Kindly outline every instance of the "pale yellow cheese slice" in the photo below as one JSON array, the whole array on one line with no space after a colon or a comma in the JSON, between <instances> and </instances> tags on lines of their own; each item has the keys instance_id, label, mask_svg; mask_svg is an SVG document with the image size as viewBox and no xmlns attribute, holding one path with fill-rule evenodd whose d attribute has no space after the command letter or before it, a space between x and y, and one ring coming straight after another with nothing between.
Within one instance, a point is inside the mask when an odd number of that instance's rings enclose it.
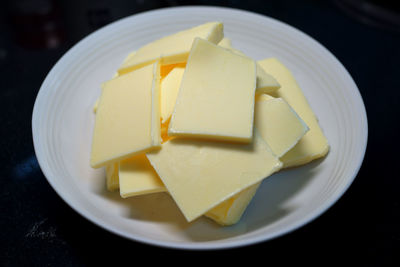
<instances>
[{"instance_id":1,"label":"pale yellow cheese slice","mask_svg":"<svg viewBox=\"0 0 400 267\"><path fill-rule=\"evenodd\" d=\"M162 123L164 123L169 119L172 114L178 94L180 86L185 69L181 67L176 67L170 71L166 77L161 81L161 115Z\"/></svg>"},{"instance_id":2,"label":"pale yellow cheese slice","mask_svg":"<svg viewBox=\"0 0 400 267\"><path fill-rule=\"evenodd\" d=\"M98 168L155 148L161 145L160 123L159 68L159 64L155 63L147 66L125 75L113 79L105 83L100 98L97 111L93 135L92 147L90 163L93 168Z\"/></svg>"},{"instance_id":3,"label":"pale yellow cheese slice","mask_svg":"<svg viewBox=\"0 0 400 267\"><path fill-rule=\"evenodd\" d=\"M270 58L258 62L261 67L267 72L274 76L281 85L281 88L272 96L283 98L296 112L304 121L309 128L309 130L296 146L283 156L281 159L284 164L284 167L291 167L301 165L309 162L315 159L325 156L329 150L329 144L320 127L317 119L295 79L290 71L278 60L274 58Z\"/></svg>"},{"instance_id":4,"label":"pale yellow cheese slice","mask_svg":"<svg viewBox=\"0 0 400 267\"><path fill-rule=\"evenodd\" d=\"M205 212L205 216L210 218L219 224L225 226L232 225L238 222L261 184L261 181L247 188L236 194L227 200L218 205L206 213Z\"/></svg>"},{"instance_id":5,"label":"pale yellow cheese slice","mask_svg":"<svg viewBox=\"0 0 400 267\"><path fill-rule=\"evenodd\" d=\"M192 221L206 212L237 193L259 182L281 168L281 162L273 155L268 146L256 132L250 145L237 144L196 140L191 140L184 138L176 138L164 143L161 150L147 152L147 156L155 170L187 220Z\"/></svg>"},{"instance_id":6,"label":"pale yellow cheese slice","mask_svg":"<svg viewBox=\"0 0 400 267\"><path fill-rule=\"evenodd\" d=\"M276 156L281 157L288 151L296 145L301 138L305 135L308 130L307 126L304 122L284 100L280 98L275 98L261 93L257 98L255 109L255 126L257 130ZM260 182L237 194L208 212L204 215L211 218L220 224L225 225L232 225L239 221L247 206L255 194L260 184Z\"/></svg>"},{"instance_id":7,"label":"pale yellow cheese slice","mask_svg":"<svg viewBox=\"0 0 400 267\"><path fill-rule=\"evenodd\" d=\"M106 181L107 189L110 191L115 191L119 189L119 185L118 166L120 164L116 163L111 163L113 164L110 164L105 167L106 175Z\"/></svg>"},{"instance_id":8,"label":"pale yellow cheese slice","mask_svg":"<svg viewBox=\"0 0 400 267\"><path fill-rule=\"evenodd\" d=\"M119 179L120 195L124 198L151 193L162 192L166 191L166 189L146 157L144 153L122 161L121 161L119 165L119 173L118 171Z\"/></svg>"},{"instance_id":9,"label":"pale yellow cheese slice","mask_svg":"<svg viewBox=\"0 0 400 267\"><path fill-rule=\"evenodd\" d=\"M271 149L277 157L281 157L296 145L309 129L305 123L289 105L286 101L281 98L274 98L265 94L261 94L257 99L255 109L255 125L263 139L267 142Z\"/></svg>"},{"instance_id":10,"label":"pale yellow cheese slice","mask_svg":"<svg viewBox=\"0 0 400 267\"><path fill-rule=\"evenodd\" d=\"M257 62L257 85L256 92L259 93L270 93L274 92L280 88L280 84L276 81L276 79L269 74L264 71L264 69L260 67ZM244 53L239 50L233 48L231 42L232 41L228 38L224 37L218 44L218 45L228 49L238 54L245 56Z\"/></svg>"},{"instance_id":11,"label":"pale yellow cheese slice","mask_svg":"<svg viewBox=\"0 0 400 267\"><path fill-rule=\"evenodd\" d=\"M254 104L256 82L256 70L255 63L252 59L239 55L200 38L196 38L192 47L181 84L178 96L169 126L168 134L172 136L180 136L219 139L232 141L251 142L253 130Z\"/></svg>"},{"instance_id":12,"label":"pale yellow cheese slice","mask_svg":"<svg viewBox=\"0 0 400 267\"><path fill-rule=\"evenodd\" d=\"M186 62L194 39L198 37L205 39L216 44L223 38L223 24L220 22L209 22L165 37L145 45L138 50L134 56L124 63L118 71L121 74L126 73L161 59L163 65Z\"/></svg>"}]
</instances>

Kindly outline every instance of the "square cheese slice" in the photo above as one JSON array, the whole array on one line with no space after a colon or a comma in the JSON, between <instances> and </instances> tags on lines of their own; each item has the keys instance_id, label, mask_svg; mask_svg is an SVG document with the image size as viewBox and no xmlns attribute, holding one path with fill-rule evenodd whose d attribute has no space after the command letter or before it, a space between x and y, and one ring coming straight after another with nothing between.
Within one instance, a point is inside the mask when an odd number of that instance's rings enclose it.
<instances>
[{"instance_id":1,"label":"square cheese slice","mask_svg":"<svg viewBox=\"0 0 400 267\"><path fill-rule=\"evenodd\" d=\"M250 142L252 138L254 110L254 102L256 83L256 71L255 62L251 59L234 53L226 49L199 38L195 38L186 66L175 107L169 126L168 134L172 136L187 136L199 138L207 138L246 142Z\"/></svg>"},{"instance_id":2,"label":"square cheese slice","mask_svg":"<svg viewBox=\"0 0 400 267\"><path fill-rule=\"evenodd\" d=\"M268 146L256 132L253 141L249 144L236 144L221 142L214 142L198 140L191 140L184 138L176 138L164 143L161 150L147 152L147 157L167 189L188 221L192 221L217 205L239 192L259 182L281 168L281 162L273 155Z\"/></svg>"},{"instance_id":3,"label":"square cheese slice","mask_svg":"<svg viewBox=\"0 0 400 267\"><path fill-rule=\"evenodd\" d=\"M166 191L166 190L162 182L153 168L150 164L145 154L141 154L125 160L120 162L118 171L120 192L121 197L125 198L140 195L151 193L162 192Z\"/></svg>"},{"instance_id":4,"label":"square cheese slice","mask_svg":"<svg viewBox=\"0 0 400 267\"><path fill-rule=\"evenodd\" d=\"M266 73L264 69L257 63L256 65L257 67L257 82L256 93L270 93L274 92L280 88L280 85L275 78L270 75L271 74ZM218 44L220 46L228 49L237 54L245 56L245 54L239 50L233 48L231 42L232 41L228 38L224 37Z\"/></svg>"},{"instance_id":5,"label":"square cheese slice","mask_svg":"<svg viewBox=\"0 0 400 267\"><path fill-rule=\"evenodd\" d=\"M284 163L284 167L291 167L301 165L309 162L315 159L325 156L329 150L329 144L320 126L316 117L303 93L291 72L278 60L274 58L269 58L258 62L261 67L267 72L274 76L281 85L281 88L271 96L283 98L296 112L308 126L309 130L293 148L281 158L282 162Z\"/></svg>"},{"instance_id":6,"label":"square cheese slice","mask_svg":"<svg viewBox=\"0 0 400 267\"><path fill-rule=\"evenodd\" d=\"M133 70L161 59L163 65L186 62L194 39L198 37L205 39L216 44L223 38L223 24L220 22L209 22L204 24L166 36L160 39L145 45L138 50L135 55L125 62L118 71L121 74L127 73Z\"/></svg>"},{"instance_id":7,"label":"square cheese slice","mask_svg":"<svg viewBox=\"0 0 400 267\"><path fill-rule=\"evenodd\" d=\"M160 123L159 64L155 63L147 66L125 75L113 79L105 83L100 98L97 111L93 135L91 156L90 163L93 168L98 168L113 163L140 153L161 146Z\"/></svg>"}]
</instances>

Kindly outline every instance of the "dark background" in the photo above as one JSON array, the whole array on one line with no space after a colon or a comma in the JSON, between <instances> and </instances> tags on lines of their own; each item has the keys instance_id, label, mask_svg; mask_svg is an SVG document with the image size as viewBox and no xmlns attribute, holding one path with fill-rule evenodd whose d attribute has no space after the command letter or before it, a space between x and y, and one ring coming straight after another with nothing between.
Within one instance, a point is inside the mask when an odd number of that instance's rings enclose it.
<instances>
[{"instance_id":1,"label":"dark background","mask_svg":"<svg viewBox=\"0 0 400 267\"><path fill-rule=\"evenodd\" d=\"M288 0L254 1L115 1L75 0L67 1L37 0L1 1L0 14L0 182L0 266L83 266L105 264L119 265L125 262L130 265L155 263L160 260L165 264L191 264L203 261L214 263L208 256L220 257L227 265L230 259L241 259L247 264L260 264L273 266L291 264L315 264L322 266L330 264L350 266L400 266L400 210L399 199L400 185L398 172L399 148L400 52L400 27L399 4L386 1L314 1L308 0L292 1ZM52 189L40 170L33 149L31 129L31 118L34 101L43 80L52 67L63 54L78 41L98 28L123 17L151 9L188 4L195 5L218 5L234 7L264 14L290 24L311 36L328 48L346 67L358 86L366 106L369 123L369 138L365 160L355 181L339 201L325 213L314 221L298 230L276 239L256 245L235 249L211 251L191 251L173 250L145 245L118 237L96 226L72 210Z\"/></svg>"}]
</instances>

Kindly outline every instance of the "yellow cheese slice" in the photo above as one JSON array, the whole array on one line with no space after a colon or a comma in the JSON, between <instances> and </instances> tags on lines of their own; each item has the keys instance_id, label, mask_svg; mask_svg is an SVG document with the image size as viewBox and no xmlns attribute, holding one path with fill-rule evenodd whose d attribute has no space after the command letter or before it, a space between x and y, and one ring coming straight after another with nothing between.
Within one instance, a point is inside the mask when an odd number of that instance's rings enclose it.
<instances>
[{"instance_id":1,"label":"yellow cheese slice","mask_svg":"<svg viewBox=\"0 0 400 267\"><path fill-rule=\"evenodd\" d=\"M116 163L111 163L113 164L110 164L105 167L106 173L106 181L107 189L110 191L115 191L119 189L119 185L118 166L120 164Z\"/></svg>"},{"instance_id":2,"label":"yellow cheese slice","mask_svg":"<svg viewBox=\"0 0 400 267\"><path fill-rule=\"evenodd\" d=\"M251 142L253 129L254 103L256 82L256 71L255 62L251 59L234 53L200 38L196 38L190 53L174 110L169 127L168 134L174 136L185 136L201 138L208 138L246 142Z\"/></svg>"},{"instance_id":3,"label":"yellow cheese slice","mask_svg":"<svg viewBox=\"0 0 400 267\"><path fill-rule=\"evenodd\" d=\"M186 62L190 50L194 39L198 37L205 39L216 44L223 38L223 24L219 22L210 22L165 37L141 47L134 56L124 63L118 71L121 74L126 73L161 59L163 65Z\"/></svg>"},{"instance_id":4,"label":"yellow cheese slice","mask_svg":"<svg viewBox=\"0 0 400 267\"><path fill-rule=\"evenodd\" d=\"M276 79L269 74L265 72L263 68L258 65L258 62L257 64L257 84L256 93L270 93L274 92L280 88L280 84L276 81ZM244 53L239 50L233 48L231 42L232 41L228 38L224 37L218 44L218 45L228 49L238 54L245 56Z\"/></svg>"},{"instance_id":5,"label":"yellow cheese slice","mask_svg":"<svg viewBox=\"0 0 400 267\"><path fill-rule=\"evenodd\" d=\"M166 189L146 157L144 153L122 161L121 161L119 165L119 181L120 193L121 197L125 198L139 195L151 193L162 192L166 191Z\"/></svg>"},{"instance_id":6,"label":"yellow cheese slice","mask_svg":"<svg viewBox=\"0 0 400 267\"><path fill-rule=\"evenodd\" d=\"M175 104L179 89L185 69L180 67L176 67L170 71L168 75L162 80L161 85L161 115L162 123L165 123L171 116L174 109Z\"/></svg>"},{"instance_id":7,"label":"yellow cheese slice","mask_svg":"<svg viewBox=\"0 0 400 267\"><path fill-rule=\"evenodd\" d=\"M211 142L199 140L191 140L184 138L176 138L164 143L161 150L147 152L147 157L187 220L192 221L217 205L239 192L259 182L280 169L282 164L272 153L260 136L255 132L253 140L250 144L236 144L221 142Z\"/></svg>"},{"instance_id":8,"label":"yellow cheese slice","mask_svg":"<svg viewBox=\"0 0 400 267\"><path fill-rule=\"evenodd\" d=\"M236 194L227 200L218 205L206 213L205 212L205 216L210 218L219 224L225 226L232 225L238 222L242 216L247 207L254 196L261 183L260 182L247 188Z\"/></svg>"},{"instance_id":9,"label":"yellow cheese slice","mask_svg":"<svg viewBox=\"0 0 400 267\"><path fill-rule=\"evenodd\" d=\"M93 168L98 168L160 146L161 142L160 126L159 65L160 64L156 63L142 68L128 74L112 79L104 84L97 111L93 136L91 156L90 163Z\"/></svg>"},{"instance_id":10,"label":"yellow cheese slice","mask_svg":"<svg viewBox=\"0 0 400 267\"><path fill-rule=\"evenodd\" d=\"M301 140L300 140L294 148L284 155L281 159L284 164L284 167L291 167L301 165L309 162L315 159L325 156L329 150L329 144L320 127L317 119L300 88L292 74L281 62L274 58L270 58L258 62L261 67L267 72L274 76L281 85L281 88L272 96L283 98L296 112L304 121L310 129Z\"/></svg>"},{"instance_id":11,"label":"yellow cheese slice","mask_svg":"<svg viewBox=\"0 0 400 267\"><path fill-rule=\"evenodd\" d=\"M295 146L308 130L307 126L304 122L284 100L280 98L275 98L261 93L257 98L255 109L255 127L263 139L269 146L271 150L277 157L281 157L288 151ZM229 225L234 224L239 221L247 206L255 194L260 184L260 182L233 196L205 214L206 216L211 218L220 224L225 225Z\"/></svg>"},{"instance_id":12,"label":"yellow cheese slice","mask_svg":"<svg viewBox=\"0 0 400 267\"><path fill-rule=\"evenodd\" d=\"M309 129L305 123L287 103L286 101L281 98L274 98L268 95L262 94L257 98L255 109L255 126L264 140L269 145L271 149L277 157L281 157L296 145Z\"/></svg>"}]
</instances>

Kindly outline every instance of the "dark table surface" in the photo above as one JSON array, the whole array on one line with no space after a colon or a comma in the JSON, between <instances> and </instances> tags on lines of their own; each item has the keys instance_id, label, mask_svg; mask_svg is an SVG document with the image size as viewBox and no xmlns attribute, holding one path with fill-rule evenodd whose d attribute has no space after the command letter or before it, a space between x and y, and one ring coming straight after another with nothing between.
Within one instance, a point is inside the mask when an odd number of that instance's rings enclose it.
<instances>
[{"instance_id":1,"label":"dark table surface","mask_svg":"<svg viewBox=\"0 0 400 267\"><path fill-rule=\"evenodd\" d=\"M354 7L352 3L365 1L278 1L173 1L105 1L83 0L77 1L25 0L21 1L6 1L0 11L0 145L1 178L0 197L0 266L78 266L127 263L133 265L143 258L153 262L161 259L164 263L184 262L189 259L197 261L208 260L208 256L219 256L223 259L262 260L263 264L316 264L324 266L329 263L358 266L400 266L400 178L397 173L399 144L400 49L399 7L382 0L378 9L371 8L375 0ZM223 5L257 12L285 22L305 32L321 43L343 63L357 84L366 106L369 124L369 140L364 162L353 184L338 202L320 217L300 229L276 239L251 246L227 250L207 251L184 251L155 247L127 240L103 230L79 215L66 204L50 186L40 169L33 149L31 129L31 118L34 101L43 80L52 67L67 50L86 35L108 23L129 15L152 9L186 4L197 5Z\"/></svg>"}]
</instances>

